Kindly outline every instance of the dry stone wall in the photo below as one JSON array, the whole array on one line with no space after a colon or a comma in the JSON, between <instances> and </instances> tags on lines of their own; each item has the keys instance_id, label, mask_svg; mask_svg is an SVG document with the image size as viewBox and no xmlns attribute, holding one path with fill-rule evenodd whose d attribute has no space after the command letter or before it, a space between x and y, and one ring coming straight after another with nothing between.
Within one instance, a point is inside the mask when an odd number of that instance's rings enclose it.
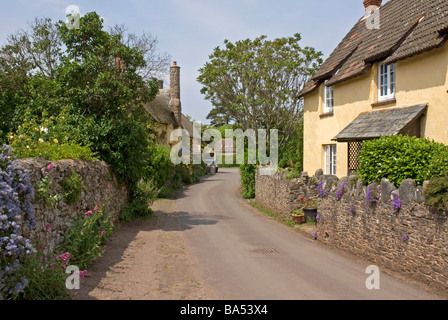
<instances>
[{"instance_id":1,"label":"dry stone wall","mask_svg":"<svg viewBox=\"0 0 448 320\"><path fill-rule=\"evenodd\" d=\"M54 208L41 201L35 201L35 214L37 222L37 227L28 234L24 235L38 243L43 252L46 257L53 258L55 254L59 254L67 233L74 218L78 215L95 208L100 201L104 202L108 200L109 211L114 217L118 217L121 210L129 201L129 195L126 187L118 183L110 166L101 161L89 162L78 160L64 160L55 162L51 162L43 159L25 159L19 160L19 164L29 173L33 187L36 191L37 184L41 181L48 171L47 167L51 164L53 168L48 174L51 178L50 195L62 194L64 181L72 174L72 169L78 174L85 188L80 197L75 203L68 205L63 198L59 200Z\"/></svg>"},{"instance_id":2,"label":"dry stone wall","mask_svg":"<svg viewBox=\"0 0 448 320\"><path fill-rule=\"evenodd\" d=\"M367 259L378 266L402 273L412 278L444 291L448 289L448 213L431 209L425 203L424 186L417 186L413 180L407 179L397 188L386 179L381 180L378 202L367 202L368 187L354 175L340 179L323 175L320 169L312 178L303 173L300 179L286 180L283 173L272 176L257 176L255 202L289 220L292 211L299 207L298 200L301 196L308 197L318 196L319 202L317 232L317 239L328 245ZM316 185L322 182L328 191L328 196L320 197L316 192ZM401 201L400 209L395 209L392 200L394 196Z\"/></svg>"}]
</instances>

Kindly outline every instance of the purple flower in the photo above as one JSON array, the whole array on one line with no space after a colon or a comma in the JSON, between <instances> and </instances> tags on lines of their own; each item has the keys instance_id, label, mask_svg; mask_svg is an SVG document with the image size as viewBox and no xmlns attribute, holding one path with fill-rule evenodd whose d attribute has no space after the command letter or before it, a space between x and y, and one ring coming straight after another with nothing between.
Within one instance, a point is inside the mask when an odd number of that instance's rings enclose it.
<instances>
[{"instance_id":1,"label":"purple flower","mask_svg":"<svg viewBox=\"0 0 448 320\"><path fill-rule=\"evenodd\" d=\"M339 201L342 197L343 196L345 187L347 183L348 182L344 181L340 188L336 193L336 196Z\"/></svg>"},{"instance_id":2,"label":"purple flower","mask_svg":"<svg viewBox=\"0 0 448 320\"><path fill-rule=\"evenodd\" d=\"M408 238L406 235L402 235L401 239L405 242L409 239Z\"/></svg>"},{"instance_id":3,"label":"purple flower","mask_svg":"<svg viewBox=\"0 0 448 320\"><path fill-rule=\"evenodd\" d=\"M317 189L321 197L324 197L328 195L328 191L326 191L324 186L324 182L320 182L317 188Z\"/></svg>"},{"instance_id":4,"label":"purple flower","mask_svg":"<svg viewBox=\"0 0 448 320\"><path fill-rule=\"evenodd\" d=\"M378 203L380 200L381 185L380 185L376 182L375 182L368 186L366 197L366 201L369 202L374 202Z\"/></svg>"},{"instance_id":5,"label":"purple flower","mask_svg":"<svg viewBox=\"0 0 448 320\"><path fill-rule=\"evenodd\" d=\"M401 209L402 202L401 204L401 201L399 195L400 194L395 194L393 195L393 199L392 201L393 207L396 213L397 212Z\"/></svg>"},{"instance_id":6,"label":"purple flower","mask_svg":"<svg viewBox=\"0 0 448 320\"><path fill-rule=\"evenodd\" d=\"M317 232L314 232L313 235L313 237L316 241L317 237Z\"/></svg>"},{"instance_id":7,"label":"purple flower","mask_svg":"<svg viewBox=\"0 0 448 320\"><path fill-rule=\"evenodd\" d=\"M8 294L16 294L21 292L28 284L27 279L16 279L16 273L20 268L22 263L26 256L34 254L36 251L31 244L29 240L22 235L22 231L25 226L32 230L36 227L33 202L34 198L34 193L28 173L19 166L12 153L12 148L7 145L3 145L0 149L0 284L1 290Z\"/></svg>"}]
</instances>

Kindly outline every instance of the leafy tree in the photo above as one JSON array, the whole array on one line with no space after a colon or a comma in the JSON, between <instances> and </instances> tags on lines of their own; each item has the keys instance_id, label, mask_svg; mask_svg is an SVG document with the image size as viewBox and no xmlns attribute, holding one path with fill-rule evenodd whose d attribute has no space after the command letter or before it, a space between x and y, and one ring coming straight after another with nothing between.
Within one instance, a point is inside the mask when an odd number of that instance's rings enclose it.
<instances>
[{"instance_id":1,"label":"leafy tree","mask_svg":"<svg viewBox=\"0 0 448 320\"><path fill-rule=\"evenodd\" d=\"M147 66L150 57L143 55L143 46L130 46L125 43L120 35L110 33L104 30L103 21L96 12L90 12L80 19L80 28L69 29L63 21L52 23L50 19L36 20L26 32L22 30L9 38L8 44L0 50L0 128L3 138L10 132L15 133L24 120L24 115L42 117L45 113L50 117L58 117L62 114L69 115L65 122L67 135L83 145L88 146L103 160L112 165L120 179L134 187L144 173L149 154L151 119L142 106L154 98L158 91L157 79L142 76L139 72Z\"/></svg>"},{"instance_id":2,"label":"leafy tree","mask_svg":"<svg viewBox=\"0 0 448 320\"><path fill-rule=\"evenodd\" d=\"M243 130L250 129L279 129L279 149L284 148L290 138L292 138L301 116L303 106L296 94L302 89L304 84L322 62L322 54L311 47L301 47L299 43L301 39L300 33L293 36L269 41L266 36L261 36L253 40L247 39L233 43L228 40L224 41L225 48L217 47L204 67L199 70L200 74L198 80L203 86L201 91L214 107L208 117L214 124L221 125L234 122L241 126Z\"/></svg>"}]
</instances>

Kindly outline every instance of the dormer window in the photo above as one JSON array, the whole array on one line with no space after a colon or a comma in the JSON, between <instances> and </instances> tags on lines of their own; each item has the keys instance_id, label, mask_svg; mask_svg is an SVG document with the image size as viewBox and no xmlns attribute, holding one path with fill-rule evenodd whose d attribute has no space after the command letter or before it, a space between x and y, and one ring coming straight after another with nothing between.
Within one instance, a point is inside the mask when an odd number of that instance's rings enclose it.
<instances>
[{"instance_id":1,"label":"dormer window","mask_svg":"<svg viewBox=\"0 0 448 320\"><path fill-rule=\"evenodd\" d=\"M383 63L379 65L379 97L378 101L383 101L395 98L396 86L396 64L387 64Z\"/></svg>"},{"instance_id":2,"label":"dormer window","mask_svg":"<svg viewBox=\"0 0 448 320\"><path fill-rule=\"evenodd\" d=\"M333 86L329 86L325 85L324 90L324 113L329 113L333 112L334 108L334 90Z\"/></svg>"}]
</instances>

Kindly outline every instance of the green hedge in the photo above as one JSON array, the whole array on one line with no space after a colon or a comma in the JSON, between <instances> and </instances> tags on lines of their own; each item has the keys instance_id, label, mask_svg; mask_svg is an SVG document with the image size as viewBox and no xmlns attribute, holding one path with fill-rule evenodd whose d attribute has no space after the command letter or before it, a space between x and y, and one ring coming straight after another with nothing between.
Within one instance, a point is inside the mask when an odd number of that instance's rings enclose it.
<instances>
[{"instance_id":1,"label":"green hedge","mask_svg":"<svg viewBox=\"0 0 448 320\"><path fill-rule=\"evenodd\" d=\"M362 150L360 154L358 176L365 182L369 184L375 182L381 181L382 178L387 178L398 187L406 178L414 179L418 185L434 177L441 176L448 174L448 147L446 145L425 139L399 135L397 136L384 137L364 142Z\"/></svg>"},{"instance_id":2,"label":"green hedge","mask_svg":"<svg viewBox=\"0 0 448 320\"><path fill-rule=\"evenodd\" d=\"M255 179L256 171L257 169L255 165L247 164L245 164L240 166L241 180L242 188L241 193L244 199L251 199L255 198Z\"/></svg>"}]
</instances>

